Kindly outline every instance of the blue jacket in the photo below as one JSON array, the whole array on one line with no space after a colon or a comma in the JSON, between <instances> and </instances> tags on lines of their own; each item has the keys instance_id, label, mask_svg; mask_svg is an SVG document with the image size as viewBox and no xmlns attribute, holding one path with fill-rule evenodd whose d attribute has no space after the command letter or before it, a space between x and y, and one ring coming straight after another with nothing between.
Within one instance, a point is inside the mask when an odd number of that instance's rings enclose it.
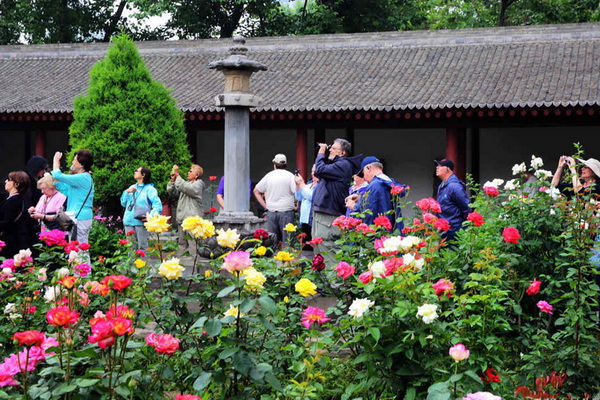
<instances>
[{"instance_id":1,"label":"blue jacket","mask_svg":"<svg viewBox=\"0 0 600 400\"><path fill-rule=\"evenodd\" d=\"M93 213L92 209L95 189L94 191L93 179L90 173L66 174L62 173L59 169L55 169L51 173L53 177L57 182L56 186L59 191L67 196L67 203L66 212L73 212L77 220L85 220L92 219Z\"/></svg>"},{"instance_id":2,"label":"blue jacket","mask_svg":"<svg viewBox=\"0 0 600 400\"><path fill-rule=\"evenodd\" d=\"M146 184L136 184L135 202L140 206L147 206L151 207L151 214L160 214L162 211L162 203L158 195L157 191L152 183ZM126 209L123 218L123 224L126 226L138 226L143 224L142 220L135 219L135 208L133 194L124 190L120 199L121 205Z\"/></svg>"},{"instance_id":3,"label":"blue jacket","mask_svg":"<svg viewBox=\"0 0 600 400\"><path fill-rule=\"evenodd\" d=\"M450 226L448 233L452 234L456 232L462 227L462 223L466 218L470 211L469 204L469 197L467 196L465 183L460 180L457 176L453 174L445 181L441 183L438 189L437 200L440 205L442 211L438 216L445 219L449 222Z\"/></svg>"},{"instance_id":4,"label":"blue jacket","mask_svg":"<svg viewBox=\"0 0 600 400\"><path fill-rule=\"evenodd\" d=\"M319 183L315 188L313 196L313 210L322 213L338 216L346 214L345 201L350 185L352 176L360 170L360 166L363 156L359 155L350 157L335 157L330 163L322 154L318 154L315 163L315 176L320 179Z\"/></svg>"},{"instance_id":5,"label":"blue jacket","mask_svg":"<svg viewBox=\"0 0 600 400\"><path fill-rule=\"evenodd\" d=\"M400 204L392 204L392 197L391 193L392 185L399 186L406 188L407 186L399 183L393 179L384 174L379 174L372 179L354 210L363 213L368 209L372 213L367 213L363 219L366 224L373 224L375 218L381 215L387 216L393 227L402 230L404 226L402 221L396 222L397 219L402 217ZM404 197L407 191L404 191L399 197ZM395 209L395 213L387 213Z\"/></svg>"}]
</instances>

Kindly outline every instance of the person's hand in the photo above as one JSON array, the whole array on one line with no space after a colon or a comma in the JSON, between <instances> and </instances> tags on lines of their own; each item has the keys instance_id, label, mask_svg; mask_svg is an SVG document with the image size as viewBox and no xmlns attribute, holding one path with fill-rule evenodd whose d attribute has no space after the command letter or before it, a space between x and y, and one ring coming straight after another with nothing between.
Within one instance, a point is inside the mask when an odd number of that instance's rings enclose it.
<instances>
[{"instance_id":1,"label":"person's hand","mask_svg":"<svg viewBox=\"0 0 600 400\"><path fill-rule=\"evenodd\" d=\"M33 207L29 207L28 209L28 213L31 214L35 212L35 208Z\"/></svg>"},{"instance_id":2,"label":"person's hand","mask_svg":"<svg viewBox=\"0 0 600 400\"><path fill-rule=\"evenodd\" d=\"M568 166L572 168L575 167L575 160L571 157L565 157L565 162Z\"/></svg>"},{"instance_id":3,"label":"person's hand","mask_svg":"<svg viewBox=\"0 0 600 400\"><path fill-rule=\"evenodd\" d=\"M319 149L318 154L325 154L327 148L327 144L325 143L319 143Z\"/></svg>"},{"instance_id":4,"label":"person's hand","mask_svg":"<svg viewBox=\"0 0 600 400\"><path fill-rule=\"evenodd\" d=\"M126 188L126 192L131 194L135 192L136 192L136 187L134 186L129 187L127 190Z\"/></svg>"},{"instance_id":5,"label":"person's hand","mask_svg":"<svg viewBox=\"0 0 600 400\"><path fill-rule=\"evenodd\" d=\"M53 169L58 169L60 168L60 164L63 154L62 152L57 152L59 151L55 152L53 159Z\"/></svg>"},{"instance_id":6,"label":"person's hand","mask_svg":"<svg viewBox=\"0 0 600 400\"><path fill-rule=\"evenodd\" d=\"M179 174L179 166L177 165L173 165L173 166L172 170L171 175L174 175Z\"/></svg>"},{"instance_id":7,"label":"person's hand","mask_svg":"<svg viewBox=\"0 0 600 400\"><path fill-rule=\"evenodd\" d=\"M345 204L346 208L353 210L354 209L359 197L357 194L355 194L348 196L345 200Z\"/></svg>"},{"instance_id":8,"label":"person's hand","mask_svg":"<svg viewBox=\"0 0 600 400\"><path fill-rule=\"evenodd\" d=\"M304 180L301 175L294 175L294 180L296 184L296 185L300 185L304 183Z\"/></svg>"}]
</instances>

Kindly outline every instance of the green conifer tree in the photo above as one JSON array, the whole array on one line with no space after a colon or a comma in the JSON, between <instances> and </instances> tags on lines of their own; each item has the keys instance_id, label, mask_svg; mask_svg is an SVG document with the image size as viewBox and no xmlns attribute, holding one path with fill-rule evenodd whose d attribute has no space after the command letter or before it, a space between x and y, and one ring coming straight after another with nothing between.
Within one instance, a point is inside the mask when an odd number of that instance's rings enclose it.
<instances>
[{"instance_id":1,"label":"green conifer tree","mask_svg":"<svg viewBox=\"0 0 600 400\"><path fill-rule=\"evenodd\" d=\"M162 83L154 80L151 75L132 40L123 33L114 38L105 58L94 65L90 73L91 77L87 95L76 97L74 104L74 120L70 127L71 160L75 151L85 148L91 151L94 157L95 205L101 205L111 212L117 211L119 197L123 190L133 184L133 172L142 164L152 170L152 177L159 194L164 195L172 164L184 165L189 163L191 156L187 145L183 112L176 107L176 102Z\"/></svg>"}]
</instances>

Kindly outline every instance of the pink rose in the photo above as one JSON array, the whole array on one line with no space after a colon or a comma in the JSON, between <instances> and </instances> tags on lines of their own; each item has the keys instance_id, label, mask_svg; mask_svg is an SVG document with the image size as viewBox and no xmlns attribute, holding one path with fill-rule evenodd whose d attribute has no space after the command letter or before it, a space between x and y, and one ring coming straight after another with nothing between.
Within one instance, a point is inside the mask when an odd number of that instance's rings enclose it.
<instances>
[{"instance_id":1,"label":"pink rose","mask_svg":"<svg viewBox=\"0 0 600 400\"><path fill-rule=\"evenodd\" d=\"M493 395L492 393L486 392L477 392L473 393L470 393L461 399L464 400L501 400L503 399L499 396Z\"/></svg>"},{"instance_id":2,"label":"pink rose","mask_svg":"<svg viewBox=\"0 0 600 400\"><path fill-rule=\"evenodd\" d=\"M176 395L175 400L203 400L198 396L187 394L183 394L181 395Z\"/></svg>"},{"instance_id":3,"label":"pink rose","mask_svg":"<svg viewBox=\"0 0 600 400\"><path fill-rule=\"evenodd\" d=\"M92 269L90 265L86 263L82 263L75 266L74 269L75 273L81 277L84 277L90 274L91 270Z\"/></svg>"},{"instance_id":4,"label":"pink rose","mask_svg":"<svg viewBox=\"0 0 600 400\"><path fill-rule=\"evenodd\" d=\"M425 223L432 224L436 222L438 218L434 215L428 212L423 212L422 215L423 220Z\"/></svg>"},{"instance_id":5,"label":"pink rose","mask_svg":"<svg viewBox=\"0 0 600 400\"><path fill-rule=\"evenodd\" d=\"M553 314L552 309L553 311L553 306L551 305L547 302L542 300L537 303L537 307L541 310L539 311L550 314Z\"/></svg>"},{"instance_id":6,"label":"pink rose","mask_svg":"<svg viewBox=\"0 0 600 400\"><path fill-rule=\"evenodd\" d=\"M435 221L434 226L437 229L445 232L449 230L450 229L450 225L448 221L446 219L440 218L439 219Z\"/></svg>"},{"instance_id":7,"label":"pink rose","mask_svg":"<svg viewBox=\"0 0 600 400\"><path fill-rule=\"evenodd\" d=\"M439 297L444 294L445 294L450 298L454 292L454 283L451 281L447 279L441 279L436 283L431 285L436 292L436 295Z\"/></svg>"},{"instance_id":8,"label":"pink rose","mask_svg":"<svg viewBox=\"0 0 600 400\"><path fill-rule=\"evenodd\" d=\"M156 352L159 354L172 354L176 352L179 348L179 340L173 336L169 334L158 335L152 332L147 335L145 340L147 344L155 348Z\"/></svg>"},{"instance_id":9,"label":"pink rose","mask_svg":"<svg viewBox=\"0 0 600 400\"><path fill-rule=\"evenodd\" d=\"M459 362L468 358L470 354L470 351L462 344L456 344L449 349L449 355L456 361L454 362Z\"/></svg>"},{"instance_id":10,"label":"pink rose","mask_svg":"<svg viewBox=\"0 0 600 400\"><path fill-rule=\"evenodd\" d=\"M235 271L242 271L252 266L252 261L250 258L250 253L243 251L235 251L230 253L224 257L224 262L221 268L226 270L231 273Z\"/></svg>"},{"instance_id":11,"label":"pink rose","mask_svg":"<svg viewBox=\"0 0 600 400\"><path fill-rule=\"evenodd\" d=\"M45 242L47 246L59 245L65 241L67 233L63 231L55 229L56 230L42 231L39 235L39 239L44 242Z\"/></svg>"},{"instance_id":12,"label":"pink rose","mask_svg":"<svg viewBox=\"0 0 600 400\"><path fill-rule=\"evenodd\" d=\"M474 225L478 227L483 225L484 221L484 218L480 214L476 212L468 213L467 220L472 221Z\"/></svg>"},{"instance_id":13,"label":"pink rose","mask_svg":"<svg viewBox=\"0 0 600 400\"><path fill-rule=\"evenodd\" d=\"M346 279L351 276L355 273L355 267L348 264L348 263L342 261L342 262L338 263L334 269L334 270L338 272L337 276L341 277L344 279Z\"/></svg>"},{"instance_id":14,"label":"pink rose","mask_svg":"<svg viewBox=\"0 0 600 400\"><path fill-rule=\"evenodd\" d=\"M499 192L497 188L492 186L485 186L483 189L487 196L494 197L499 195Z\"/></svg>"},{"instance_id":15,"label":"pink rose","mask_svg":"<svg viewBox=\"0 0 600 400\"><path fill-rule=\"evenodd\" d=\"M433 213L439 213L441 212L441 208L439 204L435 199L431 198L425 198L416 202L417 207L418 207L423 211L430 211Z\"/></svg>"},{"instance_id":16,"label":"pink rose","mask_svg":"<svg viewBox=\"0 0 600 400\"><path fill-rule=\"evenodd\" d=\"M373 280L373 272L371 271L367 271L358 276L362 283L367 284Z\"/></svg>"}]
</instances>

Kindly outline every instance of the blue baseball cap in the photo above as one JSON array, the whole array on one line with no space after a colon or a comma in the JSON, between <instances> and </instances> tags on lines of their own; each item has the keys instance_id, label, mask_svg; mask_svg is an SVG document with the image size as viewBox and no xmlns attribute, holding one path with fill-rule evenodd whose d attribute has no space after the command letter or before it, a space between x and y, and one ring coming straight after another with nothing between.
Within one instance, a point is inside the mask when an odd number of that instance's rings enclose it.
<instances>
[{"instance_id":1,"label":"blue baseball cap","mask_svg":"<svg viewBox=\"0 0 600 400\"><path fill-rule=\"evenodd\" d=\"M361 166L361 170L363 170L365 166L366 166L372 163L379 162L380 164L380 160L377 157L373 156L366 156L362 161Z\"/></svg>"},{"instance_id":2,"label":"blue baseball cap","mask_svg":"<svg viewBox=\"0 0 600 400\"><path fill-rule=\"evenodd\" d=\"M454 163L452 160L444 158L445 159L439 160L434 160L435 163L440 166L445 166L449 168L449 169L453 171L454 169Z\"/></svg>"}]
</instances>

